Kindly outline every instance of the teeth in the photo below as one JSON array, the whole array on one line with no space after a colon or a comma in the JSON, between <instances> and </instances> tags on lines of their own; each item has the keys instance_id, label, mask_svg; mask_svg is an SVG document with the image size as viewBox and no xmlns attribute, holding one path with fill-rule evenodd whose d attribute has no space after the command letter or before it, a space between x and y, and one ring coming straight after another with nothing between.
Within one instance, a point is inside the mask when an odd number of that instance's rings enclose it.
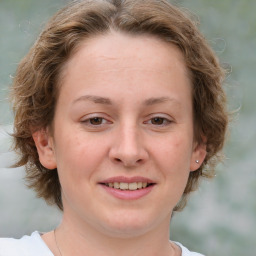
<instances>
[{"instance_id":1,"label":"teeth","mask_svg":"<svg viewBox=\"0 0 256 256\"><path fill-rule=\"evenodd\" d=\"M129 183L129 190L137 190L138 187L136 182L132 183Z\"/></svg>"},{"instance_id":2,"label":"teeth","mask_svg":"<svg viewBox=\"0 0 256 256\"><path fill-rule=\"evenodd\" d=\"M129 184L127 183L122 183L121 181L120 185L120 189L123 190L127 190L129 188Z\"/></svg>"},{"instance_id":3,"label":"teeth","mask_svg":"<svg viewBox=\"0 0 256 256\"><path fill-rule=\"evenodd\" d=\"M106 186L117 189L126 190L135 190L145 188L149 185L148 184L147 182L137 182L129 183L119 182L115 182L113 183L108 183L104 185L108 185Z\"/></svg>"},{"instance_id":4,"label":"teeth","mask_svg":"<svg viewBox=\"0 0 256 256\"><path fill-rule=\"evenodd\" d=\"M119 189L120 187L120 183L116 182L114 182L114 188Z\"/></svg>"}]
</instances>

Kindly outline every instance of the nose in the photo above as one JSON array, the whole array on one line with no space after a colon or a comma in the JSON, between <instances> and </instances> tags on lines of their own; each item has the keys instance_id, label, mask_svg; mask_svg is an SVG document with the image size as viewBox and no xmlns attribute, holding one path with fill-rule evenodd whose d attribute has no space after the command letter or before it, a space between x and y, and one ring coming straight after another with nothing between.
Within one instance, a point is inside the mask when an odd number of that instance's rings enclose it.
<instances>
[{"instance_id":1,"label":"nose","mask_svg":"<svg viewBox=\"0 0 256 256\"><path fill-rule=\"evenodd\" d=\"M109 153L110 160L116 163L122 164L126 167L135 167L144 163L149 158L148 153L145 146L145 140L137 127L124 127L119 129L119 130L115 135L115 140L113 143Z\"/></svg>"}]
</instances>

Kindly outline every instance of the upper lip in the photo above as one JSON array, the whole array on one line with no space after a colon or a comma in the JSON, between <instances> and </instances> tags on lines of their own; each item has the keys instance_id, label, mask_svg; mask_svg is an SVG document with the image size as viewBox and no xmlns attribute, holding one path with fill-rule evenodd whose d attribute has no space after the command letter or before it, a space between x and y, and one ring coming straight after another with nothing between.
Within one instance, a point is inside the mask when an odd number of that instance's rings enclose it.
<instances>
[{"instance_id":1,"label":"upper lip","mask_svg":"<svg viewBox=\"0 0 256 256\"><path fill-rule=\"evenodd\" d=\"M120 182L127 183L142 182L151 183L155 183L154 181L148 178L139 176L130 177L120 176L114 176L116 177L111 177L101 181L100 183L109 183Z\"/></svg>"}]
</instances>

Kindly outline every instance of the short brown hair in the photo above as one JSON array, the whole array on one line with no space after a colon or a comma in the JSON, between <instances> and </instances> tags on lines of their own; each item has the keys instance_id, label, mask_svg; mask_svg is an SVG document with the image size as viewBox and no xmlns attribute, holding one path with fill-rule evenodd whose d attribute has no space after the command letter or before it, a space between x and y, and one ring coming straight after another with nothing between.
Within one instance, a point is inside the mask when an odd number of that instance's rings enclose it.
<instances>
[{"instance_id":1,"label":"short brown hair","mask_svg":"<svg viewBox=\"0 0 256 256\"><path fill-rule=\"evenodd\" d=\"M63 66L78 47L81 42L92 35L103 34L111 30L119 31L133 35L144 34L154 35L163 40L177 46L183 54L186 65L190 73L193 86L193 102L195 137L199 143L204 143L202 138L206 138L207 155L202 165L197 171L191 172L182 198L174 210L181 210L185 205L188 194L197 188L200 177L212 177L214 173L214 167L220 159L226 133L228 118L226 107L226 98L222 87L224 73L215 55L197 27L197 22L188 14L164 0L81 0L72 2L60 11L50 20L29 52L18 66L12 89L12 99L15 118L14 123L14 148L21 156L15 166L25 166L28 185L36 191L38 196L43 198L49 203L56 204L59 208L63 209L61 197L61 186L59 182L57 170L49 170L41 165L32 136L32 132L49 127L53 121L61 71Z\"/></svg>"}]
</instances>

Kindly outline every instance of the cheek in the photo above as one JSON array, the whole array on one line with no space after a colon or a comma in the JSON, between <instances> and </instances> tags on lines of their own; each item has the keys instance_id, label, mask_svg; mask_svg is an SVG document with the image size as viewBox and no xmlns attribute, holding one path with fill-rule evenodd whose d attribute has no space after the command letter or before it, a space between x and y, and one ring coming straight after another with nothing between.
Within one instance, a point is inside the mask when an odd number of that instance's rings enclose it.
<instances>
[{"instance_id":1,"label":"cheek","mask_svg":"<svg viewBox=\"0 0 256 256\"><path fill-rule=\"evenodd\" d=\"M78 179L82 176L90 174L91 170L93 170L98 163L97 159L100 157L101 153L100 147L98 147L97 142L91 139L84 136L80 136L79 133L72 133L72 136L68 135L60 135L61 140L58 140L59 144L58 144L56 149L57 167L60 175L64 175L71 176L72 179L76 178Z\"/></svg>"},{"instance_id":2,"label":"cheek","mask_svg":"<svg viewBox=\"0 0 256 256\"><path fill-rule=\"evenodd\" d=\"M190 171L190 157L191 153L188 149L189 145L188 140L184 140L184 137L171 137L173 138L168 138L154 149L155 154L154 157L154 161L155 167L158 173L161 177L162 190L163 194L163 198L165 198L164 205L163 207L167 207L171 211L179 201L183 193L187 183Z\"/></svg>"},{"instance_id":3,"label":"cheek","mask_svg":"<svg viewBox=\"0 0 256 256\"><path fill-rule=\"evenodd\" d=\"M192 144L189 139L185 139L185 136L174 136L171 138L166 138L162 143L158 143L157 150L155 147L155 152L157 152L159 160L161 158L161 162L167 165L171 166L175 166L179 165L184 166L187 162L189 167L189 165L192 152L191 153Z\"/></svg>"},{"instance_id":4,"label":"cheek","mask_svg":"<svg viewBox=\"0 0 256 256\"><path fill-rule=\"evenodd\" d=\"M161 171L161 174L164 179L166 183L166 188L167 192L165 193L170 193L177 194L177 199L181 196L187 183L188 178L190 171L191 149L190 151L191 144L188 139L183 136L179 137L177 136L169 139L166 139L163 143L158 145L157 150L155 148L155 157L156 161L155 162L157 165L157 169Z\"/></svg>"}]
</instances>

